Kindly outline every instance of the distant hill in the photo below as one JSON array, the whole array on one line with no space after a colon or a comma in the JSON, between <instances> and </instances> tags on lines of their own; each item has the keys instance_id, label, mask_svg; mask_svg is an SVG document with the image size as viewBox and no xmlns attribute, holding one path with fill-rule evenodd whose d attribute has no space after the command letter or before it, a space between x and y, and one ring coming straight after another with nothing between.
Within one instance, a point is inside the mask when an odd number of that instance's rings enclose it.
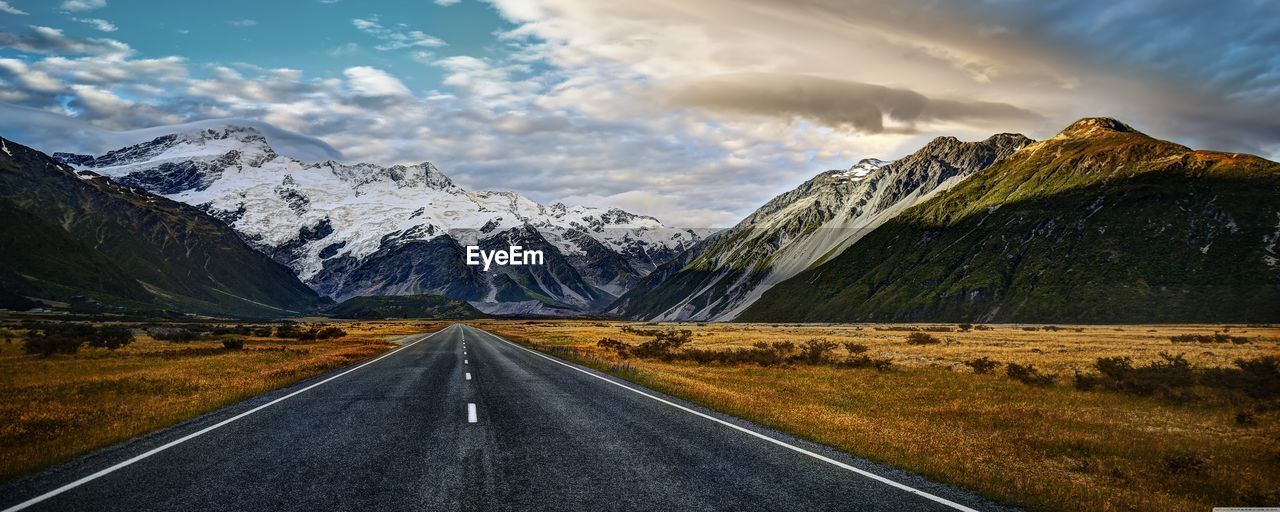
<instances>
[{"instance_id":1,"label":"distant hill","mask_svg":"<svg viewBox=\"0 0 1280 512\"><path fill-rule=\"evenodd\" d=\"M1110 118L1090 118L1078 121L1051 139L1031 144L953 187L891 219L834 258L773 287L737 319L766 322L929 321L1038 322L1280 322L1280 164L1250 155L1195 150L1148 136Z\"/></svg>"},{"instance_id":2,"label":"distant hill","mask_svg":"<svg viewBox=\"0 0 1280 512\"><path fill-rule=\"evenodd\" d=\"M92 173L80 173L40 152L0 137L0 307L23 308L31 306L31 298L57 302L87 302L137 311L171 310L187 313L257 317L283 316L306 312L324 301L284 267L247 245L229 226L193 207L117 183Z\"/></svg>"},{"instance_id":3,"label":"distant hill","mask_svg":"<svg viewBox=\"0 0 1280 512\"><path fill-rule=\"evenodd\" d=\"M439 295L404 295L402 296L369 296L352 298L325 309L324 313L335 318L358 319L367 320L389 318L443 319L461 319L480 318L485 316L482 312L464 301L453 300Z\"/></svg>"}]
</instances>

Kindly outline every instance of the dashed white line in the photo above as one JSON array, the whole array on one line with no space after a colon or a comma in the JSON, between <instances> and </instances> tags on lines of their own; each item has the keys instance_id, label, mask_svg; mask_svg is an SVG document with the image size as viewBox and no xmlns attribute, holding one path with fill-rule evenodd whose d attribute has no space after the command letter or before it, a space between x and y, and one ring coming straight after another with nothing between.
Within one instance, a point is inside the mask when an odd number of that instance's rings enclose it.
<instances>
[{"instance_id":1,"label":"dashed white line","mask_svg":"<svg viewBox=\"0 0 1280 512\"><path fill-rule=\"evenodd\" d=\"M472 380L471 374L470 372L466 372L465 377L466 380Z\"/></svg>"},{"instance_id":2,"label":"dashed white line","mask_svg":"<svg viewBox=\"0 0 1280 512\"><path fill-rule=\"evenodd\" d=\"M443 329L404 345L383 355L359 365L254 408L155 448L55 489L5 509L1 512L15 512L24 509L133 464L161 452L238 420L283 401L375 363L445 331Z\"/></svg>"},{"instance_id":3,"label":"dashed white line","mask_svg":"<svg viewBox=\"0 0 1280 512\"><path fill-rule=\"evenodd\" d=\"M978 512L977 510L864 470L774 438L681 405L621 383L539 352L514 343L486 331L477 329L482 333L522 350L529 352L537 356L621 388L683 411L723 425L768 442L888 485L964 512Z\"/></svg>"},{"instance_id":4,"label":"dashed white line","mask_svg":"<svg viewBox=\"0 0 1280 512\"><path fill-rule=\"evenodd\" d=\"M464 359L464 364L469 364L468 361L469 360Z\"/></svg>"},{"instance_id":5,"label":"dashed white line","mask_svg":"<svg viewBox=\"0 0 1280 512\"><path fill-rule=\"evenodd\" d=\"M478 420L477 417L476 405L473 403L468 403L467 409L468 413L468 423L477 423Z\"/></svg>"}]
</instances>

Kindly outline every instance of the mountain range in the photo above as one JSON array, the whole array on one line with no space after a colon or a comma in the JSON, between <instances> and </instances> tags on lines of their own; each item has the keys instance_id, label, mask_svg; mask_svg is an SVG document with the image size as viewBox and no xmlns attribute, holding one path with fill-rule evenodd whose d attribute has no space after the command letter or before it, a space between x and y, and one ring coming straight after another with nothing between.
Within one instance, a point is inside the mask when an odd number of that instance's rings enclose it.
<instances>
[{"instance_id":1,"label":"mountain range","mask_svg":"<svg viewBox=\"0 0 1280 512\"><path fill-rule=\"evenodd\" d=\"M121 184L91 172L79 172L34 149L0 137L0 257L0 308L22 309L54 303L93 310L116 309L262 317L288 316L308 312L324 300L302 283L289 270L247 244L225 224L188 205Z\"/></svg>"},{"instance_id":2,"label":"mountain range","mask_svg":"<svg viewBox=\"0 0 1280 512\"><path fill-rule=\"evenodd\" d=\"M27 307L36 299L215 314L274 316L342 309L324 305L338 300L360 315L401 315L416 311L535 315L607 314L638 320L805 322L902 321L1039 322L1280 322L1280 165L1256 156L1196 150L1148 136L1112 118L1085 118L1042 142L1008 132L970 143L943 136L895 162L867 158L846 169L827 171L774 198L730 229L718 231L667 227L655 219L615 209L542 205L513 192L464 190L431 163L387 166L298 161L278 154L256 128L237 126L187 128L97 156L60 153L53 158L1 138L0 164L0 307ZM497 267L488 272L464 263L468 244L490 251L515 245L545 253L545 265Z\"/></svg>"},{"instance_id":3,"label":"mountain range","mask_svg":"<svg viewBox=\"0 0 1280 512\"><path fill-rule=\"evenodd\" d=\"M325 162L307 163L278 154L256 128L231 126L173 133L97 156L60 153L53 155L67 165L105 175L123 185L139 188L194 206L231 226L250 244L292 269L300 279L320 294L338 301L359 296L434 294L469 302L487 313L576 314L601 310L652 270L702 239L710 230L668 228L655 219L615 209L542 205L510 191L473 192L460 187L431 163L386 166ZM498 267L488 272L465 264L464 246L475 245L487 250L515 245L544 252L546 265Z\"/></svg>"}]
</instances>

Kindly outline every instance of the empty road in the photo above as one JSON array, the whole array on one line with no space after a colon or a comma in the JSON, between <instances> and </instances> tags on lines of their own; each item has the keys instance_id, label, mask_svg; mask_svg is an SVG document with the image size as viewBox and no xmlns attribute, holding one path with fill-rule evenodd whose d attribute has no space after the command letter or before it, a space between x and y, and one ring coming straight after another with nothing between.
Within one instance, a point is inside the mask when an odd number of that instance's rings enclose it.
<instances>
[{"instance_id":1,"label":"empty road","mask_svg":"<svg viewBox=\"0 0 1280 512\"><path fill-rule=\"evenodd\" d=\"M411 338L399 349L366 363L327 374L122 444L0 487L0 507L9 510L174 510L297 510L433 510L989 510L1002 508L976 496L711 411L530 350L473 327L457 324L430 335Z\"/></svg>"}]
</instances>

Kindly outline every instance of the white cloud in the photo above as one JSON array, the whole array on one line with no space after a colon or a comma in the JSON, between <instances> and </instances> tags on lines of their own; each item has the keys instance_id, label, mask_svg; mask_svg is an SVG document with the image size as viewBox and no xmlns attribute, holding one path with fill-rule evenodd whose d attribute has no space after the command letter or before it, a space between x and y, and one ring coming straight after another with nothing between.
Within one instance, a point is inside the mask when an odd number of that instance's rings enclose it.
<instances>
[{"instance_id":1,"label":"white cloud","mask_svg":"<svg viewBox=\"0 0 1280 512\"><path fill-rule=\"evenodd\" d=\"M410 96L410 91L400 80L381 70L366 66L358 66L345 69L343 74L348 78L351 89L360 95L373 97L390 96Z\"/></svg>"},{"instance_id":2,"label":"white cloud","mask_svg":"<svg viewBox=\"0 0 1280 512\"><path fill-rule=\"evenodd\" d=\"M239 28L243 28L252 27L258 25L258 21L253 19L241 19L237 20L232 20L228 22L231 26Z\"/></svg>"},{"instance_id":3,"label":"white cloud","mask_svg":"<svg viewBox=\"0 0 1280 512\"><path fill-rule=\"evenodd\" d=\"M8 14L17 15L26 15L29 13L26 12L11 6L7 1L0 0L0 11Z\"/></svg>"},{"instance_id":4,"label":"white cloud","mask_svg":"<svg viewBox=\"0 0 1280 512\"><path fill-rule=\"evenodd\" d=\"M106 0L66 0L61 6L62 10L75 12L92 10L104 7L106 6Z\"/></svg>"},{"instance_id":5,"label":"white cloud","mask_svg":"<svg viewBox=\"0 0 1280 512\"><path fill-rule=\"evenodd\" d=\"M454 5L460 2L462 0L434 0L434 3L440 6L445 7L449 6Z\"/></svg>"},{"instance_id":6,"label":"white cloud","mask_svg":"<svg viewBox=\"0 0 1280 512\"><path fill-rule=\"evenodd\" d=\"M91 25L96 29L103 32L113 32L118 29L114 24L104 19L98 18L75 18L71 18L75 21Z\"/></svg>"},{"instance_id":7,"label":"white cloud","mask_svg":"<svg viewBox=\"0 0 1280 512\"><path fill-rule=\"evenodd\" d=\"M374 46L376 50L386 51L410 48L431 48L447 46L445 41L418 30L410 30L403 24L398 24L396 28L389 28L382 25L376 15L366 19L357 18L352 20L353 27L382 41L382 43Z\"/></svg>"}]
</instances>

